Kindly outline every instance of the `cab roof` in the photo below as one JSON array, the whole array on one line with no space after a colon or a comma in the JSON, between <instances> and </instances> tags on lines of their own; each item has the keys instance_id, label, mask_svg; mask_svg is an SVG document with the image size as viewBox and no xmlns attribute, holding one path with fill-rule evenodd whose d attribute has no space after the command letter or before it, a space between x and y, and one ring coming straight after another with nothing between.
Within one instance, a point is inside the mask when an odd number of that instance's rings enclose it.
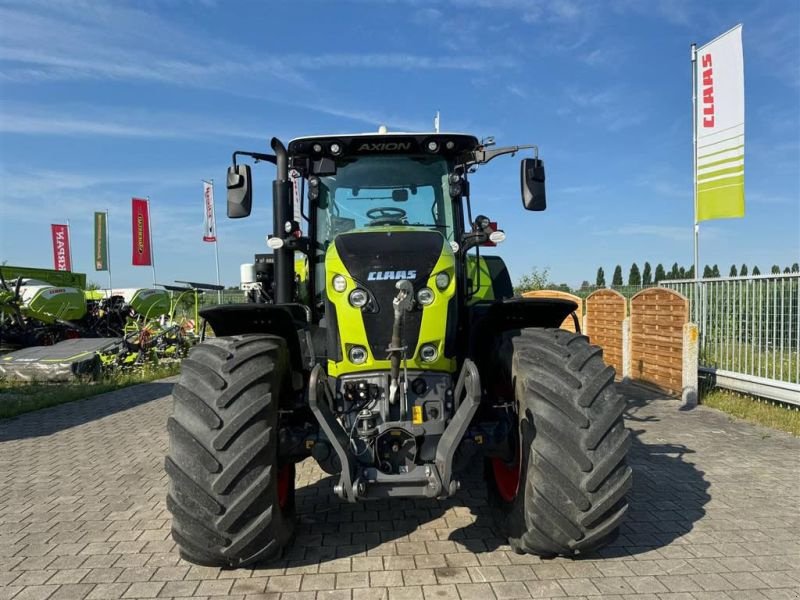
<instances>
[{"instance_id":1,"label":"cab roof","mask_svg":"<svg viewBox=\"0 0 800 600\"><path fill-rule=\"evenodd\" d=\"M451 156L456 156L473 151L480 147L480 141L474 136L460 133L412 132L379 132L377 133L342 134L329 134L296 138L289 142L288 150L289 156L318 158L325 157L335 158L340 156L372 154L425 154Z\"/></svg>"}]
</instances>

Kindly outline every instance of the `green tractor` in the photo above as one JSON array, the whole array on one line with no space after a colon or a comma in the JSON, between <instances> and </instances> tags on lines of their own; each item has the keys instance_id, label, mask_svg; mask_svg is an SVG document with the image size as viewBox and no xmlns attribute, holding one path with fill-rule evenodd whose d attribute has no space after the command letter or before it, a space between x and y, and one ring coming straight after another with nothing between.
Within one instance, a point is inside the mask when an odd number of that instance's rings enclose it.
<instances>
[{"instance_id":1,"label":"green tractor","mask_svg":"<svg viewBox=\"0 0 800 600\"><path fill-rule=\"evenodd\" d=\"M270 142L273 154L237 151L227 175L228 217L239 218L251 214L251 166L236 163L242 155L277 166L273 189L273 232L267 241L274 254L268 277L259 277L268 302L208 307L200 313L216 334L191 350L175 387L166 470L170 481L167 504L173 516L172 533L185 560L207 565L244 566L276 558L292 538L295 519L295 464L310 457L335 478L334 493L347 502L396 498L447 498L457 493L464 467L481 463L500 529L514 550L546 556L576 556L600 547L615 536L626 510L632 470L625 464L630 438L622 419L624 400L614 389L615 373L585 336L557 328L578 307L571 301L514 297L508 272L500 258L481 255L481 246L500 243L504 236L487 216L471 216L469 176L494 158L532 149L534 157L521 160L521 196L525 210L545 210L544 166L534 146L498 147L469 135L438 133L389 133L382 128L377 134L329 135ZM305 228L293 216L297 196ZM295 257L303 256L306 268L298 270Z\"/></svg>"}]
</instances>

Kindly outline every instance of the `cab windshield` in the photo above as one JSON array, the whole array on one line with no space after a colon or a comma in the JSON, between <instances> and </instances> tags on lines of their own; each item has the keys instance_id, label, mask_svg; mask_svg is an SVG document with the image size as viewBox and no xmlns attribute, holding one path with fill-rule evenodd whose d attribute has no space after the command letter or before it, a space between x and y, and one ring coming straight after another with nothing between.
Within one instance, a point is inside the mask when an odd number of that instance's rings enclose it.
<instances>
[{"instance_id":1,"label":"cab windshield","mask_svg":"<svg viewBox=\"0 0 800 600\"><path fill-rule=\"evenodd\" d=\"M449 164L443 157L374 155L342 158L337 162L337 174L320 178L320 193L317 203L317 241L323 248L338 234L357 229L367 229L384 226L405 226L439 230L448 241L454 241L453 213L448 184Z\"/></svg>"}]
</instances>

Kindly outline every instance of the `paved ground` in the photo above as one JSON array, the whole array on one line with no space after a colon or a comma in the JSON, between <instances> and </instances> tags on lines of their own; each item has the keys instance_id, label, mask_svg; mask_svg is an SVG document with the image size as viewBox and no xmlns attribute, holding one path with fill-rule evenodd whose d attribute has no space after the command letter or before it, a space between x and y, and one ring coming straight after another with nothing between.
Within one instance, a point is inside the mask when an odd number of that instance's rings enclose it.
<instances>
[{"instance_id":1,"label":"paved ground","mask_svg":"<svg viewBox=\"0 0 800 600\"><path fill-rule=\"evenodd\" d=\"M170 383L154 383L0 422L0 599L216 597L281 600L506 600L521 598L634 598L638 600L781 599L800 598L800 440L766 429L730 421L722 414L703 408L681 413L676 402L638 393L630 408L628 424L635 434L632 459L635 475L632 509L620 539L600 555L574 561L515 555L492 534L482 481L450 502L385 502L350 506L333 499L331 480L309 462L300 466L298 536L283 562L259 570L223 570L195 567L180 560L169 534L169 517L164 502L166 481L162 466L167 444L164 424L170 409Z\"/></svg>"}]
</instances>

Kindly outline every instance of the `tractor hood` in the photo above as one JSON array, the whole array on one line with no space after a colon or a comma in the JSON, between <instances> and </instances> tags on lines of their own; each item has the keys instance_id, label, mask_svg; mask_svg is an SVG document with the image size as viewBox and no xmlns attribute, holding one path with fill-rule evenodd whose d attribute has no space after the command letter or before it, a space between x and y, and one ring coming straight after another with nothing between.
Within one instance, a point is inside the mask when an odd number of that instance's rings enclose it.
<instances>
[{"instance_id":1,"label":"tractor hood","mask_svg":"<svg viewBox=\"0 0 800 600\"><path fill-rule=\"evenodd\" d=\"M359 230L338 235L326 254L326 284L327 296L337 315L342 346L342 356L345 363L348 359L347 346L362 342L368 349L371 368L388 368L388 350L391 340L393 317L393 300L398 292L396 285L402 278L411 282L415 293L426 287L434 291L434 301L426 307L415 301L413 310L405 314L402 330L403 343L408 349L406 355L409 361L416 362L416 354L421 344L433 342L441 345L439 356L444 359L444 343L449 300L455 293L454 257L449 244L438 231L392 226ZM369 295L369 302L362 309L351 306L349 294L358 287ZM347 287L343 292L336 292L331 281L337 275L345 276ZM435 277L442 271L448 274L449 282L444 291L436 287ZM443 362L438 368L450 370ZM418 368L427 368L419 363Z\"/></svg>"}]
</instances>

